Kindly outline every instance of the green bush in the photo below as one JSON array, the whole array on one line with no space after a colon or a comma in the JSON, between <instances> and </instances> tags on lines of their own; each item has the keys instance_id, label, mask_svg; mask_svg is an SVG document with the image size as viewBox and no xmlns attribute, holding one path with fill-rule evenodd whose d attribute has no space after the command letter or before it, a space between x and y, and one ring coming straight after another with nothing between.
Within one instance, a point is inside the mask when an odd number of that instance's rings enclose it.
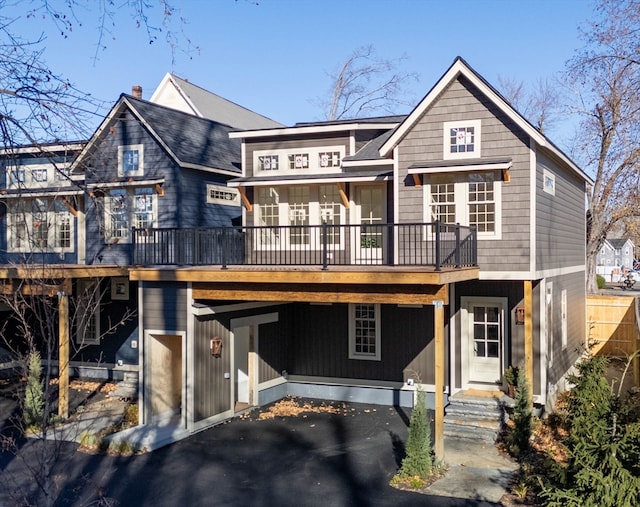
<instances>
[{"instance_id":1,"label":"green bush","mask_svg":"<svg viewBox=\"0 0 640 507\"><path fill-rule=\"evenodd\" d=\"M629 507L640 505L640 426L634 408L613 393L605 377L607 362L604 357L592 357L577 364L578 374L569 376L568 380L575 386L569 393L567 408L567 418L569 425L569 432L565 442L569 455L566 465L558 464L552 469L542 495L546 500L545 505L562 507L575 506Z\"/></svg>"},{"instance_id":2,"label":"green bush","mask_svg":"<svg viewBox=\"0 0 640 507\"><path fill-rule=\"evenodd\" d=\"M514 426L512 430L508 435L507 440L509 450L513 455L518 455L526 451L529 447L529 443L532 432L532 408L530 390L526 375L522 374L516 374L516 382L513 419Z\"/></svg>"},{"instance_id":3,"label":"green bush","mask_svg":"<svg viewBox=\"0 0 640 507\"><path fill-rule=\"evenodd\" d=\"M28 362L28 371L23 410L23 416L25 424L28 429L38 429L42 426L44 415L44 388L42 380L42 370L41 357L39 351L33 351L29 353Z\"/></svg>"},{"instance_id":4,"label":"green bush","mask_svg":"<svg viewBox=\"0 0 640 507\"><path fill-rule=\"evenodd\" d=\"M596 280L598 289L602 289L605 288L606 283L605 278L601 275L597 274L596 276Z\"/></svg>"}]
</instances>

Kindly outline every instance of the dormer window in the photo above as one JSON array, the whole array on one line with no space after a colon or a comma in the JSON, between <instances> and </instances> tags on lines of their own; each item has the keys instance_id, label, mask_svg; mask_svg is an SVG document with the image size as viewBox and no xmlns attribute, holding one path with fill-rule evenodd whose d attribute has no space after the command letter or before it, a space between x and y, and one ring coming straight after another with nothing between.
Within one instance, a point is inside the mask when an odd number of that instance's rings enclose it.
<instances>
[{"instance_id":1,"label":"dormer window","mask_svg":"<svg viewBox=\"0 0 640 507\"><path fill-rule=\"evenodd\" d=\"M278 171L278 165L279 159L278 155L265 155L258 157L259 162L260 170L267 171Z\"/></svg>"},{"instance_id":2,"label":"dormer window","mask_svg":"<svg viewBox=\"0 0 640 507\"><path fill-rule=\"evenodd\" d=\"M47 169L33 169L32 172L32 178L34 182L42 183L46 183L47 181Z\"/></svg>"},{"instance_id":3,"label":"dormer window","mask_svg":"<svg viewBox=\"0 0 640 507\"><path fill-rule=\"evenodd\" d=\"M481 123L479 119L459 122L445 122L443 132L443 159L476 158L480 158Z\"/></svg>"},{"instance_id":4,"label":"dormer window","mask_svg":"<svg viewBox=\"0 0 640 507\"><path fill-rule=\"evenodd\" d=\"M289 169L309 169L309 153L295 153L297 154L292 154L288 156L289 162Z\"/></svg>"},{"instance_id":5,"label":"dormer window","mask_svg":"<svg viewBox=\"0 0 640 507\"><path fill-rule=\"evenodd\" d=\"M140 144L136 145L118 146L118 176L125 177L141 176L144 175L143 159L144 145Z\"/></svg>"}]
</instances>

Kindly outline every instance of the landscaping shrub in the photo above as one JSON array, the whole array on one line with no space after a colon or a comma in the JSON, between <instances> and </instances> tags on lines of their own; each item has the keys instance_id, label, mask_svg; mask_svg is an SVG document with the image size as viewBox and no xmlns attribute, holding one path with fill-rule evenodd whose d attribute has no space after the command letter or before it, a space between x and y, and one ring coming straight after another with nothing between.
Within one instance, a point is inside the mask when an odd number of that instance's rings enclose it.
<instances>
[{"instance_id":1,"label":"landscaping shrub","mask_svg":"<svg viewBox=\"0 0 640 507\"><path fill-rule=\"evenodd\" d=\"M510 452L517 456L528 449L532 431L532 406L530 398L530 388L525 374L519 374L515 376L516 382L513 419L513 430L508 434L507 441Z\"/></svg>"},{"instance_id":2,"label":"landscaping shrub","mask_svg":"<svg viewBox=\"0 0 640 507\"><path fill-rule=\"evenodd\" d=\"M29 353L28 362L28 370L24 401L23 416L26 428L34 430L42 426L44 415L44 388L42 380L42 370L41 357L39 351L33 351Z\"/></svg>"},{"instance_id":3,"label":"landscaping shrub","mask_svg":"<svg viewBox=\"0 0 640 507\"><path fill-rule=\"evenodd\" d=\"M596 275L596 280L598 289L602 289L605 288L606 283L605 278L601 275L597 274L599 275Z\"/></svg>"}]
</instances>

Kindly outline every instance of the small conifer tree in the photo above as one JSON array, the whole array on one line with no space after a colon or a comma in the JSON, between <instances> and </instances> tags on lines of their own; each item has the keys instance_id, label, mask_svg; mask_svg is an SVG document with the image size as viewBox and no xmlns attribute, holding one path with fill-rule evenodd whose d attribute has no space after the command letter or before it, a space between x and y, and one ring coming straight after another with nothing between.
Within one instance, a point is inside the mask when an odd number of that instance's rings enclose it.
<instances>
[{"instance_id":1,"label":"small conifer tree","mask_svg":"<svg viewBox=\"0 0 640 507\"><path fill-rule=\"evenodd\" d=\"M23 414L25 424L27 428L40 427L43 421L44 405L44 390L42 382L42 370L41 357L39 352L34 350L29 353L27 382L25 392Z\"/></svg>"},{"instance_id":2,"label":"small conifer tree","mask_svg":"<svg viewBox=\"0 0 640 507\"><path fill-rule=\"evenodd\" d=\"M526 451L529 446L529 442L532 432L532 408L529 384L525 374L522 373L516 376L515 402L513 418L514 425L513 430L509 433L508 442L510 452L516 455Z\"/></svg>"},{"instance_id":3,"label":"small conifer tree","mask_svg":"<svg viewBox=\"0 0 640 507\"><path fill-rule=\"evenodd\" d=\"M431 437L430 422L427 417L427 413L425 401L426 395L422 389L417 389L416 402L411 415L409 429L409 434L406 447L406 455L402 462L400 472L400 476L405 477L419 477L423 479L429 478L434 471L435 457L431 444Z\"/></svg>"}]
</instances>

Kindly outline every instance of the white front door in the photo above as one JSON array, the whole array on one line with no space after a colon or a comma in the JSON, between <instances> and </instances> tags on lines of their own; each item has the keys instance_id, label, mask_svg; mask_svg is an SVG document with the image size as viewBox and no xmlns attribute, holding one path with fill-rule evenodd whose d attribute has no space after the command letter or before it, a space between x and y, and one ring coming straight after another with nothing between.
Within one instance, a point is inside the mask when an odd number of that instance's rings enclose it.
<instances>
[{"instance_id":1,"label":"white front door","mask_svg":"<svg viewBox=\"0 0 640 507\"><path fill-rule=\"evenodd\" d=\"M463 344L466 340L466 362L465 377L469 386L480 384L495 386L501 384L505 327L505 310L507 306L506 298L477 298L462 298L463 323Z\"/></svg>"},{"instance_id":2,"label":"white front door","mask_svg":"<svg viewBox=\"0 0 640 507\"><path fill-rule=\"evenodd\" d=\"M380 186L356 186L355 212L354 223L360 225L352 236L352 249L355 263L372 264L382 264L385 239L387 232L384 227L386 217L384 195L384 188Z\"/></svg>"}]
</instances>

